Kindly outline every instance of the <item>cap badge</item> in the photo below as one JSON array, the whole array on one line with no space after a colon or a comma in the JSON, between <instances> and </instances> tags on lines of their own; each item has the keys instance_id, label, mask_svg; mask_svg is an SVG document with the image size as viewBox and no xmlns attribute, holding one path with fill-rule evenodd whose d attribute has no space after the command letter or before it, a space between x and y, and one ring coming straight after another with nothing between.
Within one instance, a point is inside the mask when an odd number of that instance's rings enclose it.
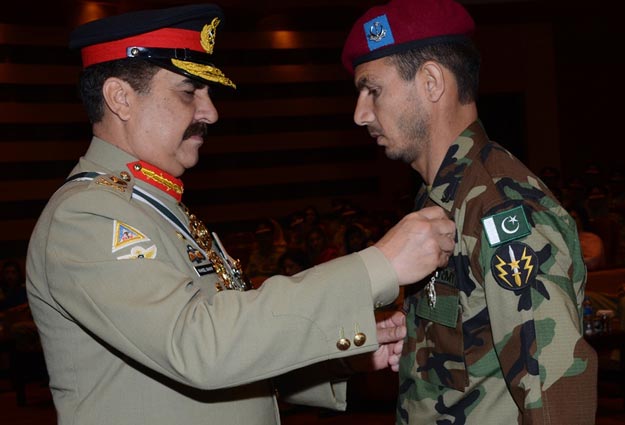
<instances>
[{"instance_id":1,"label":"cap badge","mask_svg":"<svg viewBox=\"0 0 625 425\"><path fill-rule=\"evenodd\" d=\"M374 50L387 45L394 44L394 38L386 15L384 14L370 20L364 24L364 30L370 52Z\"/></svg>"},{"instance_id":2,"label":"cap badge","mask_svg":"<svg viewBox=\"0 0 625 425\"><path fill-rule=\"evenodd\" d=\"M212 54L215 43L216 31L217 27L221 20L217 17L215 17L210 24L206 24L203 28L200 35L200 41L201 45L205 50L208 54Z\"/></svg>"},{"instance_id":3,"label":"cap badge","mask_svg":"<svg viewBox=\"0 0 625 425\"><path fill-rule=\"evenodd\" d=\"M172 58L171 61L173 65L191 74L200 78L234 88L237 86L228 78L224 74L221 70L208 64L190 62ZM212 54L215 43L216 33L216 29L220 22L219 18L215 17L210 24L205 24L200 34L200 43L202 47L208 54Z\"/></svg>"}]
</instances>

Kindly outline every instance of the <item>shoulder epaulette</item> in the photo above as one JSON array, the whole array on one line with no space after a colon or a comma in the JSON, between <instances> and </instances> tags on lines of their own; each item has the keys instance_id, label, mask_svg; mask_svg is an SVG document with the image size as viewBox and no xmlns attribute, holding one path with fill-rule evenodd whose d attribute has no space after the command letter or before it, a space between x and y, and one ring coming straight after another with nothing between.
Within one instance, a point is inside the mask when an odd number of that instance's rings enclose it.
<instances>
[{"instance_id":1,"label":"shoulder epaulette","mask_svg":"<svg viewBox=\"0 0 625 425\"><path fill-rule=\"evenodd\" d=\"M83 173L79 173L69 177L65 182L66 183L81 181L90 181L88 188L93 188L102 189L114 193L127 200L131 200L133 189L133 184L130 178L125 176L123 171L120 175L99 173L93 172L85 172Z\"/></svg>"}]
</instances>

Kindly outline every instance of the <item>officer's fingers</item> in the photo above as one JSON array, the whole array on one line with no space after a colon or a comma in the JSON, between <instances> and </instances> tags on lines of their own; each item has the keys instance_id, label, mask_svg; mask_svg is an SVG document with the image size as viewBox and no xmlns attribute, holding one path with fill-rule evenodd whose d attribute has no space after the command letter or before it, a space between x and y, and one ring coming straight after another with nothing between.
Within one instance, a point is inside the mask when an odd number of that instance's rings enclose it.
<instances>
[{"instance_id":1,"label":"officer's fingers","mask_svg":"<svg viewBox=\"0 0 625 425\"><path fill-rule=\"evenodd\" d=\"M429 220L441 219L446 217L445 212L441 207L435 206L427 207L420 210L412 214L418 215L416 216L421 216Z\"/></svg>"},{"instance_id":2,"label":"officer's fingers","mask_svg":"<svg viewBox=\"0 0 625 425\"><path fill-rule=\"evenodd\" d=\"M453 237L447 234L439 234L437 238L437 241L441 250L445 253L449 253L453 252L455 244Z\"/></svg>"},{"instance_id":3,"label":"officer's fingers","mask_svg":"<svg viewBox=\"0 0 625 425\"><path fill-rule=\"evenodd\" d=\"M446 218L442 218L429 221L432 228L432 233L439 235L443 235L453 240L456 231L456 227L454 222Z\"/></svg>"},{"instance_id":4,"label":"officer's fingers","mask_svg":"<svg viewBox=\"0 0 625 425\"><path fill-rule=\"evenodd\" d=\"M392 370L396 372L398 371L403 347L403 340L402 340L394 344L392 351L389 354L388 360L388 364Z\"/></svg>"},{"instance_id":5,"label":"officer's fingers","mask_svg":"<svg viewBox=\"0 0 625 425\"><path fill-rule=\"evenodd\" d=\"M388 327L401 326L405 325L405 314L401 311L395 311L393 314L384 320L380 321L376 324L378 328L384 328Z\"/></svg>"},{"instance_id":6,"label":"officer's fingers","mask_svg":"<svg viewBox=\"0 0 625 425\"><path fill-rule=\"evenodd\" d=\"M402 352L404 343L404 339L402 339L396 343L393 347L393 355L399 356Z\"/></svg>"},{"instance_id":7,"label":"officer's fingers","mask_svg":"<svg viewBox=\"0 0 625 425\"><path fill-rule=\"evenodd\" d=\"M384 344L393 343L402 340L406 335L407 331L405 326L393 326L395 327L378 328L376 333L379 344Z\"/></svg>"}]
</instances>

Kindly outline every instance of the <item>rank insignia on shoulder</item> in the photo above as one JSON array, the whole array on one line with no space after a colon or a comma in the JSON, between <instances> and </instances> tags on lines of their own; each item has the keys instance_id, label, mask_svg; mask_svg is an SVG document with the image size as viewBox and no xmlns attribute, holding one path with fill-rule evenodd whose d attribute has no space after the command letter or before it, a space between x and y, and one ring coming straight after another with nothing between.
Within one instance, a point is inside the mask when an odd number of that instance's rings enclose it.
<instances>
[{"instance_id":1,"label":"rank insignia on shoulder","mask_svg":"<svg viewBox=\"0 0 625 425\"><path fill-rule=\"evenodd\" d=\"M103 175L96 178L95 177L94 184L101 185L112 188L116 190L121 192L125 192L128 187L128 183L121 178L113 175Z\"/></svg>"},{"instance_id":2,"label":"rank insignia on shoulder","mask_svg":"<svg viewBox=\"0 0 625 425\"><path fill-rule=\"evenodd\" d=\"M518 239L527 235L530 233L530 228L522 205L496 214L491 216L482 218L483 227L490 246L494 247L510 241Z\"/></svg>"},{"instance_id":3,"label":"rank insignia on shoulder","mask_svg":"<svg viewBox=\"0 0 625 425\"><path fill-rule=\"evenodd\" d=\"M114 228L112 246L112 252L115 252L126 247L137 243L143 241L148 241L149 239L138 230L129 225L119 221L115 220L113 224Z\"/></svg>"},{"instance_id":4,"label":"rank insignia on shoulder","mask_svg":"<svg viewBox=\"0 0 625 425\"><path fill-rule=\"evenodd\" d=\"M117 257L118 260L139 259L152 259L156 258L157 250L156 244L146 248L138 246L132 248L130 254Z\"/></svg>"},{"instance_id":5,"label":"rank insignia on shoulder","mask_svg":"<svg viewBox=\"0 0 625 425\"><path fill-rule=\"evenodd\" d=\"M519 242L512 242L497 249L491 260L491 271L495 280L502 288L514 291L526 288L532 284L537 276L538 268L538 257L534 250L526 244Z\"/></svg>"}]
</instances>

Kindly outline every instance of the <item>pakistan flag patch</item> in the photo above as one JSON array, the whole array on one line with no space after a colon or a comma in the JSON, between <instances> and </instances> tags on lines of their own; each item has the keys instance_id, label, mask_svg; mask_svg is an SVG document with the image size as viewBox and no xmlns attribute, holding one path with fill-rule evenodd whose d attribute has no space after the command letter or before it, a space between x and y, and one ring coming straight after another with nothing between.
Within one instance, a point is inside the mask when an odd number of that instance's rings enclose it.
<instances>
[{"instance_id":1,"label":"pakistan flag patch","mask_svg":"<svg viewBox=\"0 0 625 425\"><path fill-rule=\"evenodd\" d=\"M527 235L530 233L530 227L527 220L522 205L514 208L488 217L482 218L483 227L490 246L494 247L510 241L518 239Z\"/></svg>"}]
</instances>

